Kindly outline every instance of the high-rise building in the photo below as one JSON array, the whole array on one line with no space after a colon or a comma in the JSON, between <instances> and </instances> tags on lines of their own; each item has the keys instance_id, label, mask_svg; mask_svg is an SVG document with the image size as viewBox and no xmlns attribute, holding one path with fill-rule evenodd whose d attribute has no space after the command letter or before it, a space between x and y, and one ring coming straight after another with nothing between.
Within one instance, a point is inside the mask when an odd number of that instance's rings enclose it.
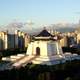
<instances>
[{"instance_id":1,"label":"high-rise building","mask_svg":"<svg viewBox=\"0 0 80 80\"><path fill-rule=\"evenodd\" d=\"M8 33L6 32L1 31L0 34L0 50L7 49L8 47L8 43L7 45L8 41Z\"/></svg>"},{"instance_id":2,"label":"high-rise building","mask_svg":"<svg viewBox=\"0 0 80 80\"><path fill-rule=\"evenodd\" d=\"M68 43L67 40L67 36L63 36L59 42L60 42L61 47L67 47Z\"/></svg>"}]
</instances>

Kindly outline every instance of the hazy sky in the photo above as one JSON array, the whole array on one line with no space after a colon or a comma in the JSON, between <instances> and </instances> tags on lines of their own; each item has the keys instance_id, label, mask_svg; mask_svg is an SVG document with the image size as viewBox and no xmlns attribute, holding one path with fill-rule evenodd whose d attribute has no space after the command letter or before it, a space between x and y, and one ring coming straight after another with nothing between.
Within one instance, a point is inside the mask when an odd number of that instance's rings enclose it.
<instances>
[{"instance_id":1,"label":"hazy sky","mask_svg":"<svg viewBox=\"0 0 80 80\"><path fill-rule=\"evenodd\" d=\"M52 24L60 22L71 22L69 23L74 22L74 23L78 22L78 21L80 17L80 0L0 0L0 25L4 24L8 24L10 22L15 20L19 21L26 22L29 20L31 20L36 24Z\"/></svg>"}]
</instances>

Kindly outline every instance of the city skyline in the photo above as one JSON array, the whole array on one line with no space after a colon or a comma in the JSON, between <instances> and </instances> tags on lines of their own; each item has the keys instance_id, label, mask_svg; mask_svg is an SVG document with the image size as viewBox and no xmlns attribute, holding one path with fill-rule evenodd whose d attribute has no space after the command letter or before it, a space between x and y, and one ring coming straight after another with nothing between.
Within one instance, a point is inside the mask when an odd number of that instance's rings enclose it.
<instances>
[{"instance_id":1,"label":"city skyline","mask_svg":"<svg viewBox=\"0 0 80 80\"><path fill-rule=\"evenodd\" d=\"M1 1L0 2L0 25L6 25L11 22L17 20L15 21L26 22L30 20L34 23L37 25L35 26L41 26L39 25L43 24L41 25L50 24L59 23L57 22L65 23L69 22L70 23L74 23L78 22L78 21L80 18L80 4L79 6L80 1L78 0L59 0L61 1L57 0L5 0L7 1L3 0Z\"/></svg>"}]
</instances>

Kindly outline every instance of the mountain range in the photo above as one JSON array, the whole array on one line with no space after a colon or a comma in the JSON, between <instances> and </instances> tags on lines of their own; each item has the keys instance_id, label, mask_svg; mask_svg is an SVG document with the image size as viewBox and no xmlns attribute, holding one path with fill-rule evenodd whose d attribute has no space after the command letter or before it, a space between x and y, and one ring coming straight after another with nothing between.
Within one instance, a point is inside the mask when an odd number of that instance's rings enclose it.
<instances>
[{"instance_id":1,"label":"mountain range","mask_svg":"<svg viewBox=\"0 0 80 80\"><path fill-rule=\"evenodd\" d=\"M14 32L15 29L18 29L22 31L30 34L34 34L39 33L42 29L43 31L44 26L42 27L35 27L37 28L33 27L30 29L30 27L26 26L25 27L23 23L17 23L19 22L16 23L11 23L8 25L4 27L0 27L0 31L10 30L8 31L13 32ZM71 32L78 28L79 28L79 24L75 24L71 23L72 24L66 23L60 23L56 24L52 24L51 26L45 26L47 30L51 30L49 29L54 30L61 32Z\"/></svg>"}]
</instances>

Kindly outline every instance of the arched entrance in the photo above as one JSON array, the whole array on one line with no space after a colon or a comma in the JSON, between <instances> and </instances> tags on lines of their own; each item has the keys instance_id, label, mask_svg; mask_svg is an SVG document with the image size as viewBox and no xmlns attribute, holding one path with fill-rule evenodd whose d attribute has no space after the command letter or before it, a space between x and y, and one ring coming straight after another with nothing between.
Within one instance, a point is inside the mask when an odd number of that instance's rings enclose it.
<instances>
[{"instance_id":1,"label":"arched entrance","mask_svg":"<svg viewBox=\"0 0 80 80\"><path fill-rule=\"evenodd\" d=\"M40 55L40 48L38 46L36 49L36 55Z\"/></svg>"}]
</instances>

